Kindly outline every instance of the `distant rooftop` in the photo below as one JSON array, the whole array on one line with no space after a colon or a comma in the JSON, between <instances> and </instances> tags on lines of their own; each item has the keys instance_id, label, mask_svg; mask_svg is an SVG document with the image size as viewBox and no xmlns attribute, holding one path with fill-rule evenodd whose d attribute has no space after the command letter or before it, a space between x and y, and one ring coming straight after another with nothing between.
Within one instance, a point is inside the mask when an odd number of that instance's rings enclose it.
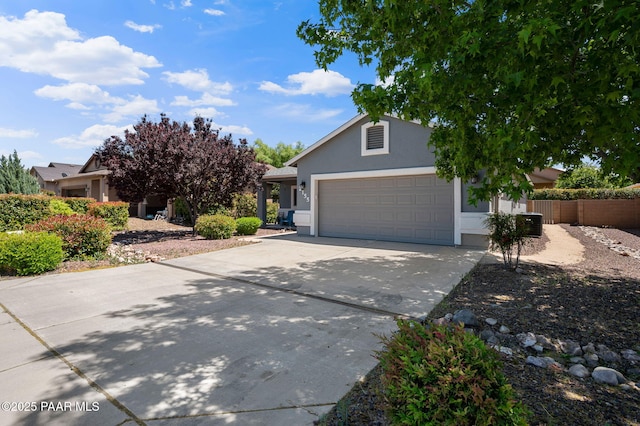
<instances>
[{"instance_id":1,"label":"distant rooftop","mask_svg":"<svg viewBox=\"0 0 640 426\"><path fill-rule=\"evenodd\" d=\"M32 167L32 174L36 174L41 177L45 181L50 181L50 182L58 180L62 178L71 176L75 175L80 171L83 166L82 165L63 163L52 162L46 167L40 166L36 166Z\"/></svg>"}]
</instances>

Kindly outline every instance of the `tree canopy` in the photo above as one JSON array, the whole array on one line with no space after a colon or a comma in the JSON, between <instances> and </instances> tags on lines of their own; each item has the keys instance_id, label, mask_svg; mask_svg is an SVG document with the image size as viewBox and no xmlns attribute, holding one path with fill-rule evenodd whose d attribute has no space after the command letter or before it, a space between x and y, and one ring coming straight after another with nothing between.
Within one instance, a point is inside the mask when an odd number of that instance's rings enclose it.
<instances>
[{"instance_id":1,"label":"tree canopy","mask_svg":"<svg viewBox=\"0 0 640 426\"><path fill-rule=\"evenodd\" d=\"M620 188L634 183L629 180L613 174L605 175L601 169L594 165L583 164L564 172L558 177L555 187L569 189L594 188Z\"/></svg>"},{"instance_id":2,"label":"tree canopy","mask_svg":"<svg viewBox=\"0 0 640 426\"><path fill-rule=\"evenodd\" d=\"M326 69L348 51L355 53L361 65L374 65L380 84L359 84L352 94L355 104L375 119L385 113L395 113L401 118L436 124L429 143L435 150L438 174L448 179L456 177L468 180L480 170L486 170L481 185L471 194L483 200L501 191L518 198L522 190L530 190L525 173L554 164L578 165L585 156L599 161L605 173L613 172L639 180L640 172L640 24L640 9L636 0L612 0L603 2L536 0L529 1L391 0L354 1L346 0L319 0L321 19L314 23L307 21L298 26L298 36L311 46L316 46L315 58L318 65Z\"/></svg>"},{"instance_id":3,"label":"tree canopy","mask_svg":"<svg viewBox=\"0 0 640 426\"><path fill-rule=\"evenodd\" d=\"M95 151L102 163L110 170L109 183L114 186L119 196L126 201L142 201L145 196L153 194L163 195L171 198L179 197L187 204L193 224L201 213L213 206L230 207L234 194L257 187L266 169L263 164L255 163L255 153L243 138L235 145L231 135L220 136L219 131L211 128L211 121L196 116L192 128L189 124L172 121L163 113L159 122L152 122L145 116L135 125L133 132L125 131L124 139L117 136L110 137Z\"/></svg>"},{"instance_id":4,"label":"tree canopy","mask_svg":"<svg viewBox=\"0 0 640 426\"><path fill-rule=\"evenodd\" d=\"M12 154L6 157L3 154L0 158L0 193L31 194L39 193L40 189L37 179L29 174L28 170L24 168L15 150Z\"/></svg>"},{"instance_id":5,"label":"tree canopy","mask_svg":"<svg viewBox=\"0 0 640 426\"><path fill-rule=\"evenodd\" d=\"M269 146L260 139L256 139L253 144L253 148L256 153L256 160L271 165L277 168L283 167L286 162L304 150L304 145L299 141L294 144L296 145L288 145L282 142L280 142L274 147Z\"/></svg>"}]
</instances>

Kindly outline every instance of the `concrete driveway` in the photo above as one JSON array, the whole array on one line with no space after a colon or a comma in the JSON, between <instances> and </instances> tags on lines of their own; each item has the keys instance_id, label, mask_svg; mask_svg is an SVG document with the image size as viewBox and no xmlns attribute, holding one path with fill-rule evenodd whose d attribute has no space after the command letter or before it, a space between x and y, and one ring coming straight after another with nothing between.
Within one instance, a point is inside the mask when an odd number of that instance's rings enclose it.
<instances>
[{"instance_id":1,"label":"concrete driveway","mask_svg":"<svg viewBox=\"0 0 640 426\"><path fill-rule=\"evenodd\" d=\"M0 348L0 425L100 425L135 424L162 425L232 424L255 425L312 424L377 363L371 353L381 347L375 333L388 333L395 329L394 315L424 316L480 259L485 252L444 247L370 241L299 237L293 235L265 238L258 244L157 263L83 272L0 281L0 335L3 339Z\"/></svg>"}]
</instances>

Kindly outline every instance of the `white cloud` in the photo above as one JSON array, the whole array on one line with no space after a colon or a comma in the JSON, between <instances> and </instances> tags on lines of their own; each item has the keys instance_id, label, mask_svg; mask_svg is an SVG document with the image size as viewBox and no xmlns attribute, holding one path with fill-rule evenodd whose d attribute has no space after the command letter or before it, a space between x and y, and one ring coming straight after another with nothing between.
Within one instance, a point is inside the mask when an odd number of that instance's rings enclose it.
<instances>
[{"instance_id":1,"label":"white cloud","mask_svg":"<svg viewBox=\"0 0 640 426\"><path fill-rule=\"evenodd\" d=\"M220 134L223 135L227 134L248 136L253 135L252 130L246 126L232 125L223 125L212 123L212 128L220 128Z\"/></svg>"},{"instance_id":2,"label":"white cloud","mask_svg":"<svg viewBox=\"0 0 640 426\"><path fill-rule=\"evenodd\" d=\"M206 118L212 118L221 115L219 111L212 107L197 107L199 108L194 108L189 111L189 116L194 117L198 116Z\"/></svg>"},{"instance_id":3,"label":"white cloud","mask_svg":"<svg viewBox=\"0 0 640 426\"><path fill-rule=\"evenodd\" d=\"M48 75L74 83L117 85L130 84L141 84L148 75L142 68L152 68L162 66L155 57L141 53L121 44L114 38L110 36L83 39L77 30L67 27L65 15L54 12L42 12L31 10L25 14L23 19L0 16L0 66L10 67L25 72Z\"/></svg>"},{"instance_id":4,"label":"white cloud","mask_svg":"<svg viewBox=\"0 0 640 426\"><path fill-rule=\"evenodd\" d=\"M181 3L182 7L191 7L192 5L192 4L191 0L182 0Z\"/></svg>"},{"instance_id":5,"label":"white cloud","mask_svg":"<svg viewBox=\"0 0 640 426\"><path fill-rule=\"evenodd\" d=\"M162 28L162 26L158 24L151 25L147 25L137 24L135 22L128 20L130 21L126 21L124 25L129 28L139 32L146 33L153 33L154 30Z\"/></svg>"},{"instance_id":6,"label":"white cloud","mask_svg":"<svg viewBox=\"0 0 640 426\"><path fill-rule=\"evenodd\" d=\"M285 117L299 121L310 122L321 121L334 118L344 111L340 109L318 109L308 104L304 104L286 103L270 110L270 111L280 116Z\"/></svg>"},{"instance_id":7,"label":"white cloud","mask_svg":"<svg viewBox=\"0 0 640 426\"><path fill-rule=\"evenodd\" d=\"M193 91L204 92L212 94L229 94L233 89L232 85L228 82L221 83L219 82L214 82L210 80L207 70L203 69L196 69L183 72L163 72L166 81L170 83L175 83Z\"/></svg>"},{"instance_id":8,"label":"white cloud","mask_svg":"<svg viewBox=\"0 0 640 426\"><path fill-rule=\"evenodd\" d=\"M384 88L386 88L393 84L395 80L395 76L393 75L392 75L383 81L378 77L376 77L375 84L376 86L380 86Z\"/></svg>"},{"instance_id":9,"label":"white cloud","mask_svg":"<svg viewBox=\"0 0 640 426\"><path fill-rule=\"evenodd\" d=\"M0 128L0 138L10 138L21 139L34 138L38 136L38 132L32 129L28 130L19 130L4 128Z\"/></svg>"},{"instance_id":10,"label":"white cloud","mask_svg":"<svg viewBox=\"0 0 640 426\"><path fill-rule=\"evenodd\" d=\"M87 104L122 104L127 101L117 97L113 97L106 91L97 86L84 83L71 83L71 84L56 86L47 85L41 88L37 89L34 93L38 96L51 99L58 101L63 100L68 100L72 102L66 106L76 109L87 109Z\"/></svg>"},{"instance_id":11,"label":"white cloud","mask_svg":"<svg viewBox=\"0 0 640 426\"><path fill-rule=\"evenodd\" d=\"M214 9L208 8L203 10L204 13L213 16L221 16L225 15L225 12L221 10L217 9Z\"/></svg>"},{"instance_id":12,"label":"white cloud","mask_svg":"<svg viewBox=\"0 0 640 426\"><path fill-rule=\"evenodd\" d=\"M113 108L111 113L104 115L104 121L112 123L118 122L127 117L141 116L145 114L152 114L161 112L157 104L157 100L147 99L139 95L138 95L121 105L117 105Z\"/></svg>"},{"instance_id":13,"label":"white cloud","mask_svg":"<svg viewBox=\"0 0 640 426\"><path fill-rule=\"evenodd\" d=\"M287 78L288 87L284 87L269 81L263 81L259 88L260 90L273 93L278 93L286 95L314 95L321 94L330 97L351 93L354 86L349 79L337 72L318 69L311 72L301 72L297 74L289 75Z\"/></svg>"},{"instance_id":14,"label":"white cloud","mask_svg":"<svg viewBox=\"0 0 640 426\"><path fill-rule=\"evenodd\" d=\"M231 106L236 104L230 99L213 96L205 92L200 99L191 99L186 96L175 96L174 100L170 105L177 106L184 106L188 107L199 106Z\"/></svg>"},{"instance_id":15,"label":"white cloud","mask_svg":"<svg viewBox=\"0 0 640 426\"><path fill-rule=\"evenodd\" d=\"M80 135L74 135L57 139L53 141L54 144L59 145L65 148L80 149L78 148L95 147L100 146L104 141L104 140L113 136L118 136L123 137L125 129L134 130L131 125L123 127L120 127L112 125L94 125L84 130Z\"/></svg>"}]
</instances>

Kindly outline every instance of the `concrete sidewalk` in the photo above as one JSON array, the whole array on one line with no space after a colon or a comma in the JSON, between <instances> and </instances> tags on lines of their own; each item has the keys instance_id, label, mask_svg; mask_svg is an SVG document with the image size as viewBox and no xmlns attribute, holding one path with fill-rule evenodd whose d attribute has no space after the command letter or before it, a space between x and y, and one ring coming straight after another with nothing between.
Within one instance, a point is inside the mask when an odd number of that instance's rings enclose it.
<instances>
[{"instance_id":1,"label":"concrete sidewalk","mask_svg":"<svg viewBox=\"0 0 640 426\"><path fill-rule=\"evenodd\" d=\"M0 401L8 402L0 413L0 425L86 425L144 424L155 425L238 424L251 425L312 424L377 363L371 354L380 346L373 333L388 333L394 329L394 314L419 316L427 313L485 253L445 247L363 241L282 236L265 239L258 244L163 262L84 272L0 281L0 334L4 337L0 352Z\"/></svg>"}]
</instances>

